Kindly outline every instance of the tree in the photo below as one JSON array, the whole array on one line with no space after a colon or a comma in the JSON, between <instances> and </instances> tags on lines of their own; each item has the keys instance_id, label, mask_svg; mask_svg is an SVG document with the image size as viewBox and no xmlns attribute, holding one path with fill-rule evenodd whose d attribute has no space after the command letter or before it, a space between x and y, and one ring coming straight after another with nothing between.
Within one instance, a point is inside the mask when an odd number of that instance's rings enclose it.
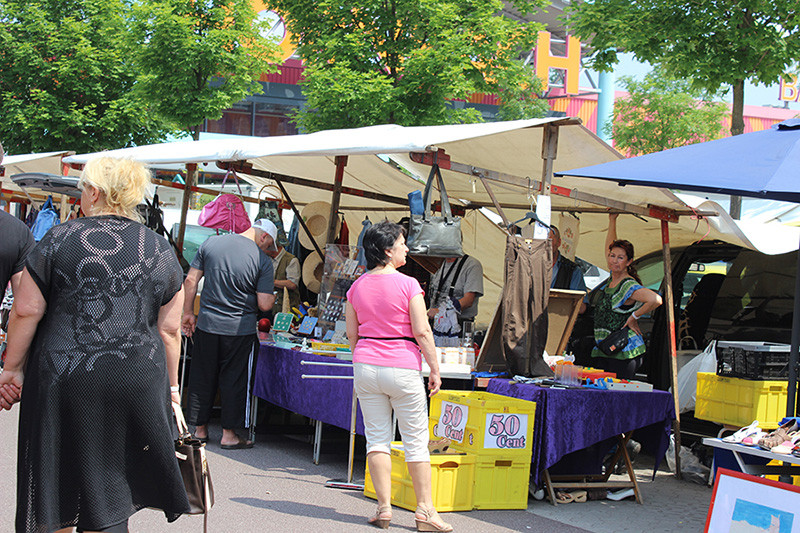
<instances>
[{"instance_id":1,"label":"tree","mask_svg":"<svg viewBox=\"0 0 800 533\"><path fill-rule=\"evenodd\" d=\"M481 121L480 112L457 103L476 93L496 93L501 99L501 118L508 119L543 116L548 108L546 101L537 97L542 85L530 67L523 64L520 55L533 49L541 24L514 21L498 14L505 4L500 0L367 0L355 3L339 0L267 0L268 7L285 15L286 28L299 39L297 51L307 65L303 81L306 104L296 115L295 122L305 131L366 126L383 123L422 125ZM520 0L514 4L521 13L548 4L547 0Z\"/></svg>"},{"instance_id":2,"label":"tree","mask_svg":"<svg viewBox=\"0 0 800 533\"><path fill-rule=\"evenodd\" d=\"M145 102L131 93L137 75L120 44L120 35L125 33L124 5L118 0L0 0L0 137L9 153L69 150L88 152L160 141L170 132L169 126L153 116Z\"/></svg>"},{"instance_id":3,"label":"tree","mask_svg":"<svg viewBox=\"0 0 800 533\"><path fill-rule=\"evenodd\" d=\"M748 80L772 85L800 55L800 4L795 0L732 0L728 2L656 0L629 1L625 0L591 0L570 5L565 22L574 34L591 44L594 51L591 63L597 69L608 70L616 63L618 48L633 53L638 60L662 65L674 77L691 79L693 87L715 93L723 87L731 87L733 91L731 133L735 135L743 132L744 81Z\"/></svg>"},{"instance_id":4,"label":"tree","mask_svg":"<svg viewBox=\"0 0 800 533\"><path fill-rule=\"evenodd\" d=\"M632 156L636 156L721 137L722 131L722 121L728 110L726 105L711 101L706 94L691 88L691 81L675 79L656 69L639 81L632 77L624 76L619 80L629 93L627 97L615 100L613 125L607 125L607 133L613 133L616 147Z\"/></svg>"},{"instance_id":5,"label":"tree","mask_svg":"<svg viewBox=\"0 0 800 533\"><path fill-rule=\"evenodd\" d=\"M136 93L151 102L157 112L191 133L195 139L199 138L200 126L206 118L218 120L225 109L249 95L262 92L258 79L262 74L274 71L278 55L277 43L271 38L262 36L267 30L265 23L258 18L250 0L153 0L135 3L133 10L134 27L131 50L141 71Z\"/></svg>"}]
</instances>

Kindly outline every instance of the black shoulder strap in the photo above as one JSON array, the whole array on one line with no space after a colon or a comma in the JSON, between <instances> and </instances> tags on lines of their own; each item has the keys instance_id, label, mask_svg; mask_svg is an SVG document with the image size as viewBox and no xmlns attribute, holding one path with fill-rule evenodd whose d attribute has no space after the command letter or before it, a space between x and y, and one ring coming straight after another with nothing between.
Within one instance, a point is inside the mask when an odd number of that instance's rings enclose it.
<instances>
[{"instance_id":1,"label":"black shoulder strap","mask_svg":"<svg viewBox=\"0 0 800 533\"><path fill-rule=\"evenodd\" d=\"M458 262L458 266L455 273L450 282L449 297L452 298L454 294L455 284L459 276L463 266L468 256L467 254L464 254Z\"/></svg>"}]
</instances>

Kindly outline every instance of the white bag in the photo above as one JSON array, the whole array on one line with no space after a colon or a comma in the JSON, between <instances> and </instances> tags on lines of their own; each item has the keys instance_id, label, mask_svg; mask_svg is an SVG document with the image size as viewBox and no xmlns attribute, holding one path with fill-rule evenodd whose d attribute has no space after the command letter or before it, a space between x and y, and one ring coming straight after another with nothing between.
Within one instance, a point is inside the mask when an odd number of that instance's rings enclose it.
<instances>
[{"instance_id":1,"label":"white bag","mask_svg":"<svg viewBox=\"0 0 800 533\"><path fill-rule=\"evenodd\" d=\"M717 341L712 341L703 351L682 367L678 373L677 378L678 396L680 412L682 413L693 410L695 407L697 383L697 372L715 372L717 365L715 347Z\"/></svg>"}]
</instances>

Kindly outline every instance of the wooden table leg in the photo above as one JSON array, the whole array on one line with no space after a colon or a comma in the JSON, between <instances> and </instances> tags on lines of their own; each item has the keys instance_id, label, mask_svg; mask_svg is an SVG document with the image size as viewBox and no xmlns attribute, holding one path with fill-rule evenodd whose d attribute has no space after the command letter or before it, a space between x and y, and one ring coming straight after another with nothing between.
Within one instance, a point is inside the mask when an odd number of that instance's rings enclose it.
<instances>
[{"instance_id":1,"label":"wooden table leg","mask_svg":"<svg viewBox=\"0 0 800 533\"><path fill-rule=\"evenodd\" d=\"M633 434L630 432L626 435L620 435L617 437L618 441L618 451L621 450L621 454L626 466L629 477L632 482L636 501L640 504L643 504L636 477L630 458L627 451L627 444Z\"/></svg>"},{"instance_id":2,"label":"wooden table leg","mask_svg":"<svg viewBox=\"0 0 800 533\"><path fill-rule=\"evenodd\" d=\"M547 469L545 469L543 473L546 491L550 499L551 503L555 506L557 505L557 501L554 489L553 490L552 482L551 478Z\"/></svg>"}]
</instances>

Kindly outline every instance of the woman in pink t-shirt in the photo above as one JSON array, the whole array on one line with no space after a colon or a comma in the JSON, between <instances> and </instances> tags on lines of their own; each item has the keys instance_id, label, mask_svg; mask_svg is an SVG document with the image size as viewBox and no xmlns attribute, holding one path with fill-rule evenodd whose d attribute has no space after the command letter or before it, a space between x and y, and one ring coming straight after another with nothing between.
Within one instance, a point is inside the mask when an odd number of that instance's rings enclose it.
<instances>
[{"instance_id":1,"label":"woman in pink t-shirt","mask_svg":"<svg viewBox=\"0 0 800 533\"><path fill-rule=\"evenodd\" d=\"M378 502L377 513L368 521L379 527L388 528L392 515L391 502L391 473L390 444L393 438L392 409L396 414L404 446L405 456L417 499L415 518L418 531L453 531L452 526L442 521L432 503L430 458L428 446L428 417L425 391L421 373L421 356L425 357L430 370L428 386L431 396L439 390L441 383L432 332L428 320L421 287L416 280L397 271L406 261L407 248L402 226L386 221L371 226L366 230L363 241L368 271L357 280L348 291L346 308L347 334L353 355L354 384L361 407L367 441L367 459Z\"/></svg>"}]
</instances>

